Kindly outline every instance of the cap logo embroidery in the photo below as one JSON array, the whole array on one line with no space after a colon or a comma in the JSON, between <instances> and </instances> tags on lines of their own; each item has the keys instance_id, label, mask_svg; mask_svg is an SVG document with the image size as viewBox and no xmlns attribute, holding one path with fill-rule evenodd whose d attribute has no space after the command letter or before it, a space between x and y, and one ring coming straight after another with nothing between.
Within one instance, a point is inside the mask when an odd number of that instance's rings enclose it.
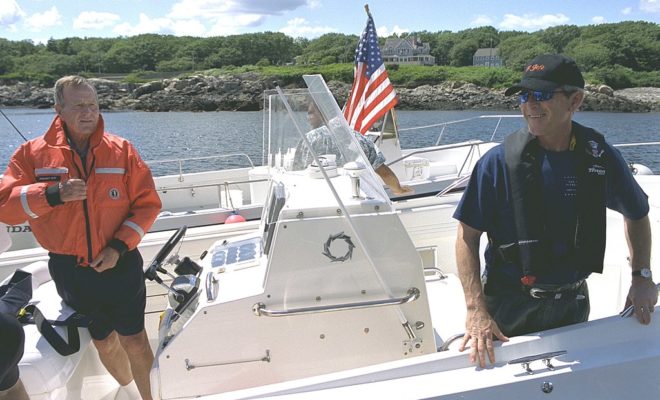
<instances>
[{"instance_id":1,"label":"cap logo embroidery","mask_svg":"<svg viewBox=\"0 0 660 400\"><path fill-rule=\"evenodd\" d=\"M527 67L525 71L525 72L538 71L543 71L545 70L545 66L542 64L533 64L528 66Z\"/></svg>"}]
</instances>

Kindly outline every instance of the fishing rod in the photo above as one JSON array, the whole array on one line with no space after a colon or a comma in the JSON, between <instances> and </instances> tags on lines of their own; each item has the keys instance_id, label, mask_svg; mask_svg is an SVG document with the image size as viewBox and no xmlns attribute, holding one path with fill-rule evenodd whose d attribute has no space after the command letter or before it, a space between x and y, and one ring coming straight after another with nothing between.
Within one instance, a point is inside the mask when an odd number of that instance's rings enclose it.
<instances>
[{"instance_id":1,"label":"fishing rod","mask_svg":"<svg viewBox=\"0 0 660 400\"><path fill-rule=\"evenodd\" d=\"M2 110L0 107L0 113L9 123L23 139L27 142L28 140L13 123L8 117Z\"/></svg>"}]
</instances>

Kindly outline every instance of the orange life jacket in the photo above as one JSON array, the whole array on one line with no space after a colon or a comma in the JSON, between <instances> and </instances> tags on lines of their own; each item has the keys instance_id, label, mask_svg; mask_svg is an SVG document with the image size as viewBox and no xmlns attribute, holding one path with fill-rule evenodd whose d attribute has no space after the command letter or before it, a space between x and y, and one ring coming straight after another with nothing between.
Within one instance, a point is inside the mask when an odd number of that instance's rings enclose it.
<instances>
[{"instance_id":1,"label":"orange life jacket","mask_svg":"<svg viewBox=\"0 0 660 400\"><path fill-rule=\"evenodd\" d=\"M75 255L82 264L91 262L112 239L119 239L131 249L136 248L142 237L150 228L161 208L161 201L156 191L151 172L131 143L123 138L104 132L104 123L101 116L96 132L92 134L85 166L81 158L69 144L60 117L56 116L47 132L43 136L29 141L20 146L13 155L0 183L0 221L14 225L28 221L37 240L46 250L60 254ZM87 185L87 199L83 201L72 201L51 207L46 197L46 188L72 178L83 179Z\"/></svg>"}]
</instances>

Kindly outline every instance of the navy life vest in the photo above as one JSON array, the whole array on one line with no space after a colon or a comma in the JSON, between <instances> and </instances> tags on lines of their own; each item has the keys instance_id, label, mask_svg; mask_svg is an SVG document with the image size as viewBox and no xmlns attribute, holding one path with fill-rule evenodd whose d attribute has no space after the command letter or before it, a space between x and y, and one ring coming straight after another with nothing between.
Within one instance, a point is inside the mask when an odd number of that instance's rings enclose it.
<instances>
[{"instance_id":1,"label":"navy life vest","mask_svg":"<svg viewBox=\"0 0 660 400\"><path fill-rule=\"evenodd\" d=\"M543 211L541 163L541 148L536 138L525 127L505 138L505 160L508 173L517 242L500 245L498 249L501 256L507 261L517 263L522 267L523 284L532 284L537 276L549 270L549 262L552 258L551 245L546 238ZM576 213L573 247L580 271L602 273L606 239L606 174L608 162L605 147L604 137L594 130L572 122L572 136L569 148L575 157L577 178Z\"/></svg>"}]
</instances>

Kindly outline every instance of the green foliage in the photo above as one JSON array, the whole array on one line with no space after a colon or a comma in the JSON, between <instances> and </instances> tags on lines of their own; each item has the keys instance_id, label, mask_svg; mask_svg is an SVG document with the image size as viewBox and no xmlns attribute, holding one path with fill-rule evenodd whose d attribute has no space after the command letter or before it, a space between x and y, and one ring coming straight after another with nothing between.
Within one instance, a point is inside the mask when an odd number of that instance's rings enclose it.
<instances>
[{"instance_id":1,"label":"green foliage","mask_svg":"<svg viewBox=\"0 0 660 400\"><path fill-rule=\"evenodd\" d=\"M582 43L577 43L569 49L568 55L574 58L576 62L583 71L590 71L596 68L606 65L609 58L609 49L600 44L589 42Z\"/></svg>"},{"instance_id":2,"label":"green foliage","mask_svg":"<svg viewBox=\"0 0 660 400\"><path fill-rule=\"evenodd\" d=\"M271 65L270 60L269 62L268 58L261 58L256 64L257 67L265 67Z\"/></svg>"},{"instance_id":3,"label":"green foliage","mask_svg":"<svg viewBox=\"0 0 660 400\"><path fill-rule=\"evenodd\" d=\"M321 64L326 65L333 64L337 61L335 56L328 55L328 56L323 57L320 61Z\"/></svg>"},{"instance_id":4,"label":"green foliage","mask_svg":"<svg viewBox=\"0 0 660 400\"><path fill-rule=\"evenodd\" d=\"M10 71L14 70L14 61L12 57L1 57L0 60L0 74L4 74Z\"/></svg>"},{"instance_id":5,"label":"green foliage","mask_svg":"<svg viewBox=\"0 0 660 400\"><path fill-rule=\"evenodd\" d=\"M76 73L91 76L106 74L131 74L125 79L136 81L149 80L148 74L158 73L165 74L193 73L200 71L225 74L247 72L262 74L284 82L301 83L301 73L321 73L327 78L352 83L354 52L359 38L355 35L331 33L315 39L291 38L278 31L206 38L151 34L114 38L78 38L50 39L46 44L0 39L0 75L14 79L46 82L63 75ZM401 65L389 67L390 77L397 84L409 86L453 80L495 87L516 81L524 65L538 54L560 52L575 58L589 80L617 87L632 86L658 86L657 67L660 63L660 25L649 22L629 22L584 26L562 25L531 33L514 31L498 31L491 26L468 29L457 32L446 31L410 33L429 45L436 62L434 67ZM498 47L507 68L471 68L474 51L486 47ZM382 46L386 38L382 37L378 39Z\"/></svg>"},{"instance_id":6,"label":"green foliage","mask_svg":"<svg viewBox=\"0 0 660 400\"><path fill-rule=\"evenodd\" d=\"M540 41L549 45L554 53L563 53L566 46L572 41L580 37L581 33L580 28L574 25L562 25L549 28L540 32Z\"/></svg>"},{"instance_id":7,"label":"green foliage","mask_svg":"<svg viewBox=\"0 0 660 400\"><path fill-rule=\"evenodd\" d=\"M430 53L435 57L436 65L449 65L451 61L449 55L451 50L458 40L457 39L454 33L447 31L443 31L431 36L429 42L431 50Z\"/></svg>"},{"instance_id":8,"label":"green foliage","mask_svg":"<svg viewBox=\"0 0 660 400\"><path fill-rule=\"evenodd\" d=\"M17 82L31 82L40 86L45 87L52 87L59 76L56 77L52 75L40 73L14 72L6 74L0 75L0 81L2 84L9 85L13 84Z\"/></svg>"},{"instance_id":9,"label":"green foliage","mask_svg":"<svg viewBox=\"0 0 660 400\"><path fill-rule=\"evenodd\" d=\"M143 75L142 72L134 72L125 76L123 80L126 82L139 84L146 83L150 81L150 79L146 79Z\"/></svg>"},{"instance_id":10,"label":"green foliage","mask_svg":"<svg viewBox=\"0 0 660 400\"><path fill-rule=\"evenodd\" d=\"M156 64L156 71L165 72L178 72L186 70L192 70L193 68L192 60L189 58L176 58L178 59L166 60L161 61Z\"/></svg>"},{"instance_id":11,"label":"green foliage","mask_svg":"<svg viewBox=\"0 0 660 400\"><path fill-rule=\"evenodd\" d=\"M144 71L136 71L126 75L122 80L129 83L136 83L140 84L158 80L168 79L183 75L176 72L160 71L162 72Z\"/></svg>"},{"instance_id":12,"label":"green foliage","mask_svg":"<svg viewBox=\"0 0 660 400\"><path fill-rule=\"evenodd\" d=\"M477 40L471 40L467 41L463 41L453 46L450 52L450 66L465 66L472 65L473 60L473 56L476 51L479 47Z\"/></svg>"},{"instance_id":13,"label":"green foliage","mask_svg":"<svg viewBox=\"0 0 660 400\"><path fill-rule=\"evenodd\" d=\"M629 21L615 24L609 24L593 25L581 28L582 32L580 37L570 42L566 47L566 53L575 58L578 63L586 72L596 68L604 68L616 65L630 68L634 71L655 71L660 62L660 25L646 22L633 22Z\"/></svg>"},{"instance_id":14,"label":"green foliage","mask_svg":"<svg viewBox=\"0 0 660 400\"><path fill-rule=\"evenodd\" d=\"M145 34L124 39L113 44L104 57L105 71L116 73L126 72L136 70L154 70L157 63L162 60L170 60L172 56L171 50L168 44L172 41L177 42L178 38L167 36L152 34Z\"/></svg>"},{"instance_id":15,"label":"green foliage","mask_svg":"<svg viewBox=\"0 0 660 400\"><path fill-rule=\"evenodd\" d=\"M51 54L46 50L41 52L27 55L22 57L18 57L14 59L15 64L21 65L20 71L14 71L29 74L33 74L37 75L41 74L58 76L62 76L73 73L79 73L80 67L76 57L71 55Z\"/></svg>"},{"instance_id":16,"label":"green foliage","mask_svg":"<svg viewBox=\"0 0 660 400\"><path fill-rule=\"evenodd\" d=\"M522 71L527 62L539 54L552 53L553 50L549 44L543 42L538 36L530 34L523 34L512 36L500 43L500 55L505 62L507 67L516 71Z\"/></svg>"},{"instance_id":17,"label":"green foliage","mask_svg":"<svg viewBox=\"0 0 660 400\"><path fill-rule=\"evenodd\" d=\"M320 63L329 56L334 58L333 63L338 61L344 63L353 62L355 49L358 42L358 37L354 35L347 35L336 33L328 33L310 42L302 52L300 60L304 64L311 64Z\"/></svg>"},{"instance_id":18,"label":"green foliage","mask_svg":"<svg viewBox=\"0 0 660 400\"><path fill-rule=\"evenodd\" d=\"M397 86L415 87L426 84L437 84L447 81L457 81L468 82L487 87L502 87L510 85L519 79L519 73L502 68L472 67L457 67L406 65L400 65L392 69L392 65L387 67L390 80ZM259 73L276 81L281 85L296 84L302 84L302 74L320 74L328 81L334 80L349 83L353 83L353 64L331 64L329 65L306 65L279 67L281 66L273 66L261 69ZM258 71L255 67L244 66L239 68L227 68L205 71L212 75L238 74Z\"/></svg>"},{"instance_id":19,"label":"green foliage","mask_svg":"<svg viewBox=\"0 0 660 400\"><path fill-rule=\"evenodd\" d=\"M520 74L505 68L474 67L470 66L466 67L436 66L400 65L398 69L392 69L388 67L388 73L391 81L398 86L415 87L427 84L439 84L446 81L466 82L485 87L502 87L509 86L520 79ZM347 82L353 82L352 79Z\"/></svg>"},{"instance_id":20,"label":"green foliage","mask_svg":"<svg viewBox=\"0 0 660 400\"><path fill-rule=\"evenodd\" d=\"M223 48L225 47L219 49L205 59L208 68L218 68L226 66L239 65L243 65L240 60L242 56L239 50L231 48Z\"/></svg>"},{"instance_id":21,"label":"green foliage","mask_svg":"<svg viewBox=\"0 0 660 400\"><path fill-rule=\"evenodd\" d=\"M601 68L601 67L593 69L589 75L589 77L593 79L589 80L594 83L600 83L605 84L615 89L619 89L631 87L633 74L631 69L617 65L613 67Z\"/></svg>"}]
</instances>

